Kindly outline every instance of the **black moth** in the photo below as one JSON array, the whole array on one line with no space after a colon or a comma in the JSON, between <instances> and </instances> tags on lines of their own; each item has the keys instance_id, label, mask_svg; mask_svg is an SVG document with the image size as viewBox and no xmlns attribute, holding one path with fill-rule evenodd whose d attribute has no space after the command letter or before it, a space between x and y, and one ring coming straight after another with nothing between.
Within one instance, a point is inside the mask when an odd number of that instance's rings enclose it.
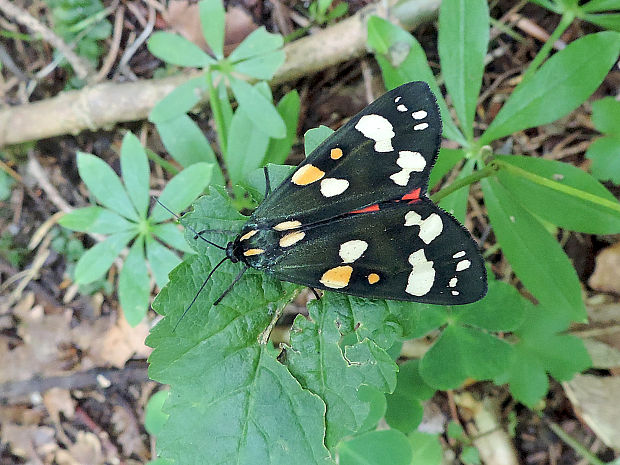
<instances>
[{"instance_id":1,"label":"black moth","mask_svg":"<svg viewBox=\"0 0 620 465\"><path fill-rule=\"evenodd\" d=\"M249 267L266 272L279 279L321 289L370 298L390 299L448 305L469 303L481 299L487 292L485 265L476 245L468 232L457 220L430 201L426 195L429 175L438 153L441 139L442 125L436 99L425 82L411 82L389 91L364 109L317 147L298 168L271 193L266 170L267 191L266 198L253 213L236 238L226 246L223 261L241 262L244 266L231 286L215 303L220 301Z\"/></svg>"}]
</instances>

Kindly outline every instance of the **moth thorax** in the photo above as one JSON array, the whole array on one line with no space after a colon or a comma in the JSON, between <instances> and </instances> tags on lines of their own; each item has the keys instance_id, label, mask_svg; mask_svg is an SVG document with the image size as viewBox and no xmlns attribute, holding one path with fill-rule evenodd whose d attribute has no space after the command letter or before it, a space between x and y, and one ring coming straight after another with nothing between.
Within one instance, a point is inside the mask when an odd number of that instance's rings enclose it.
<instances>
[{"instance_id":1,"label":"moth thorax","mask_svg":"<svg viewBox=\"0 0 620 465\"><path fill-rule=\"evenodd\" d=\"M235 251L235 242L228 242L227 246L226 247L226 255L229 260L233 263L235 263L239 262L239 258L236 256Z\"/></svg>"}]
</instances>

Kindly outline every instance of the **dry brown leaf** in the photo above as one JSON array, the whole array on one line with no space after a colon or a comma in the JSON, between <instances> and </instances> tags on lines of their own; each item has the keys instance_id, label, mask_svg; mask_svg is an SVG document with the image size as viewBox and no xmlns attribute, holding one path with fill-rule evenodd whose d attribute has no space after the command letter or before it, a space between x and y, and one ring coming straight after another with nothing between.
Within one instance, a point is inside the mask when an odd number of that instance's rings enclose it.
<instances>
[{"instance_id":1,"label":"dry brown leaf","mask_svg":"<svg viewBox=\"0 0 620 465\"><path fill-rule=\"evenodd\" d=\"M147 451L141 436L138 424L135 418L132 414L121 406L115 406L112 420L115 430L118 434L118 441L121 445L125 456L129 456L135 453L141 457L146 456Z\"/></svg>"},{"instance_id":2,"label":"dry brown leaf","mask_svg":"<svg viewBox=\"0 0 620 465\"><path fill-rule=\"evenodd\" d=\"M60 424L60 412L67 418L72 418L75 412L75 403L68 390L59 388L51 388L43 394L43 402L50 416L55 423Z\"/></svg>"},{"instance_id":3,"label":"dry brown leaf","mask_svg":"<svg viewBox=\"0 0 620 465\"><path fill-rule=\"evenodd\" d=\"M105 459L102 452L101 444L98 437L94 434L90 432L78 431L75 443L70 446L68 450L62 449L58 450L56 454L56 462L60 465L100 465L105 463Z\"/></svg>"},{"instance_id":4,"label":"dry brown leaf","mask_svg":"<svg viewBox=\"0 0 620 465\"><path fill-rule=\"evenodd\" d=\"M3 424L1 431L1 438L3 443L9 444L12 454L20 457L29 459L33 463L43 463L41 458L57 449L57 447L54 435L54 429L49 427L41 426L24 426L12 424Z\"/></svg>"},{"instance_id":5,"label":"dry brown leaf","mask_svg":"<svg viewBox=\"0 0 620 465\"><path fill-rule=\"evenodd\" d=\"M594 289L604 292L611 292L620 294L620 242L605 248L599 253L595 259L595 268L594 272L587 283Z\"/></svg>"}]
</instances>

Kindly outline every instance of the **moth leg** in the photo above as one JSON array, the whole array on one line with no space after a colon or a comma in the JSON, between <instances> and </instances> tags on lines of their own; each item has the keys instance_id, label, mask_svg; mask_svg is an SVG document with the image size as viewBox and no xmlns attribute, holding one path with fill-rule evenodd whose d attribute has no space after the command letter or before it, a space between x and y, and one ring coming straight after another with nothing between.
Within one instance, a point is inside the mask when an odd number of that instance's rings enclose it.
<instances>
[{"instance_id":1,"label":"moth leg","mask_svg":"<svg viewBox=\"0 0 620 465\"><path fill-rule=\"evenodd\" d=\"M267 166L264 166L263 171L264 169L265 181L265 193L264 198L266 199L269 194L270 196L271 192L271 188L269 175Z\"/></svg>"},{"instance_id":2,"label":"moth leg","mask_svg":"<svg viewBox=\"0 0 620 465\"><path fill-rule=\"evenodd\" d=\"M229 286L220 296L213 304L215 306L219 304L222 300L232 289L235 284L240 280L244 273L248 270L249 266L245 265L244 267L234 279L232 283Z\"/></svg>"}]
</instances>

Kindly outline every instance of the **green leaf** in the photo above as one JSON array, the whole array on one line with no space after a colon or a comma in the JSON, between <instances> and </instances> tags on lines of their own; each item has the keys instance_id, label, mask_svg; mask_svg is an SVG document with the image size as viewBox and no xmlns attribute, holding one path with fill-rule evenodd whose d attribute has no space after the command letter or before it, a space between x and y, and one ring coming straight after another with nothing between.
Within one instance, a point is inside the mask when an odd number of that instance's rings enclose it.
<instances>
[{"instance_id":1,"label":"green leaf","mask_svg":"<svg viewBox=\"0 0 620 465\"><path fill-rule=\"evenodd\" d=\"M471 185L466 185L440 200L439 205L442 209L453 215L459 222L464 223L467 209L467 202ZM456 179L459 180L464 178L472 173L476 162L472 159L466 161Z\"/></svg>"},{"instance_id":2,"label":"green leaf","mask_svg":"<svg viewBox=\"0 0 620 465\"><path fill-rule=\"evenodd\" d=\"M409 465L411 462L412 454L411 447L407 438L404 434L396 430L383 430L379 431L374 431L363 434L340 444L338 448L339 465Z\"/></svg>"},{"instance_id":3,"label":"green leaf","mask_svg":"<svg viewBox=\"0 0 620 465\"><path fill-rule=\"evenodd\" d=\"M125 231L134 230L138 232L136 223L131 222L112 211L101 207L94 206L92 207L86 207L77 209L61 217L58 223L62 226L75 231L103 234L111 234Z\"/></svg>"},{"instance_id":4,"label":"green leaf","mask_svg":"<svg viewBox=\"0 0 620 465\"><path fill-rule=\"evenodd\" d=\"M481 464L479 452L477 448L473 446L467 446L462 449L462 451L459 456L460 460L466 465L477 465Z\"/></svg>"},{"instance_id":5,"label":"green leaf","mask_svg":"<svg viewBox=\"0 0 620 465\"><path fill-rule=\"evenodd\" d=\"M588 35L570 43L567 47L549 58L533 76L519 85L514 91L479 141L480 145L488 144L492 141L518 131L552 122L566 115L583 103L599 86L617 59L620 46L620 34L607 31Z\"/></svg>"},{"instance_id":6,"label":"green leaf","mask_svg":"<svg viewBox=\"0 0 620 465\"><path fill-rule=\"evenodd\" d=\"M619 9L618 0L592 0L580 6L581 10L585 12L599 12L609 10Z\"/></svg>"},{"instance_id":7,"label":"green leaf","mask_svg":"<svg viewBox=\"0 0 620 465\"><path fill-rule=\"evenodd\" d=\"M372 16L368 21L368 43L375 53L375 57L381 68L384 81L387 88L391 89L408 82L421 80L427 82L436 98L441 111L443 126L443 133L446 138L457 141L462 144L466 143L465 139L454 123L447 106L428 63L424 51L418 41L407 32L382 18Z\"/></svg>"},{"instance_id":8,"label":"green leaf","mask_svg":"<svg viewBox=\"0 0 620 465\"><path fill-rule=\"evenodd\" d=\"M444 0L440 9L438 44L442 72L447 90L451 97L462 129L468 140L473 140L473 124L484 68L484 62L489 40L489 14L487 0Z\"/></svg>"},{"instance_id":9,"label":"green leaf","mask_svg":"<svg viewBox=\"0 0 620 465\"><path fill-rule=\"evenodd\" d=\"M165 390L160 390L150 397L145 408L144 426L148 433L152 436L158 435L167 420L169 415L162 410L165 402L169 396L169 391Z\"/></svg>"},{"instance_id":10,"label":"green leaf","mask_svg":"<svg viewBox=\"0 0 620 465\"><path fill-rule=\"evenodd\" d=\"M234 65L234 69L238 73L258 79L271 80L279 67L285 62L286 56L284 50L279 50L254 57L240 62Z\"/></svg>"},{"instance_id":11,"label":"green leaf","mask_svg":"<svg viewBox=\"0 0 620 465\"><path fill-rule=\"evenodd\" d=\"M244 181L249 173L262 166L262 163L268 148L269 138L264 132L260 131L242 106L239 106L232 119L230 129L228 136L228 152L226 160L227 164L228 174L232 184L238 184Z\"/></svg>"},{"instance_id":12,"label":"green leaf","mask_svg":"<svg viewBox=\"0 0 620 465\"><path fill-rule=\"evenodd\" d=\"M441 148L436 162L431 171L429 182L429 190L433 188L446 174L453 169L455 165L465 157L465 152L460 149L453 149Z\"/></svg>"},{"instance_id":13,"label":"green leaf","mask_svg":"<svg viewBox=\"0 0 620 465\"><path fill-rule=\"evenodd\" d=\"M282 47L283 43L282 35L270 33L264 27L260 27L247 36L239 46L232 52L228 58L231 62L235 63L272 52ZM237 65L234 66L237 70Z\"/></svg>"},{"instance_id":14,"label":"green leaf","mask_svg":"<svg viewBox=\"0 0 620 465\"><path fill-rule=\"evenodd\" d=\"M420 372L424 380L431 386L437 389L453 389L458 387L469 377L479 380L492 379L504 371L511 354L511 346L504 341L486 333L469 328L455 325L448 325L439 339L424 356L420 363Z\"/></svg>"},{"instance_id":15,"label":"green leaf","mask_svg":"<svg viewBox=\"0 0 620 465\"><path fill-rule=\"evenodd\" d=\"M583 17L583 19L599 26L606 29L613 31L620 32L620 13L616 13L614 14L588 14Z\"/></svg>"},{"instance_id":16,"label":"green leaf","mask_svg":"<svg viewBox=\"0 0 620 465\"><path fill-rule=\"evenodd\" d=\"M603 181L609 180L615 184L620 184L620 137L614 136L607 136L595 140L588 148L586 152L586 157L592 161L591 171L594 176Z\"/></svg>"},{"instance_id":17,"label":"green leaf","mask_svg":"<svg viewBox=\"0 0 620 465\"><path fill-rule=\"evenodd\" d=\"M75 280L77 284L88 284L102 277L108 270L120 252L135 234L132 232L122 232L111 235L103 241L97 244L85 252L79 260L75 269Z\"/></svg>"},{"instance_id":18,"label":"green leaf","mask_svg":"<svg viewBox=\"0 0 620 465\"><path fill-rule=\"evenodd\" d=\"M194 253L194 249L190 247L186 240L182 231L180 230L178 225L171 223L160 223L162 224L157 224L152 227L152 233L170 246L187 253Z\"/></svg>"},{"instance_id":19,"label":"green leaf","mask_svg":"<svg viewBox=\"0 0 620 465\"><path fill-rule=\"evenodd\" d=\"M253 86L242 80L231 78L231 87L237 101L258 129L270 137L279 138L285 137L286 133L286 127L282 119L270 100L265 97L257 87Z\"/></svg>"},{"instance_id":20,"label":"green leaf","mask_svg":"<svg viewBox=\"0 0 620 465\"><path fill-rule=\"evenodd\" d=\"M149 115L149 121L156 123L161 123L182 115L188 112L204 98L208 90L205 75L188 80L174 89L157 103L151 111Z\"/></svg>"},{"instance_id":21,"label":"green leaf","mask_svg":"<svg viewBox=\"0 0 620 465\"><path fill-rule=\"evenodd\" d=\"M139 218L131 202L123 185L118 177L109 165L99 158L93 155L81 152L77 153L77 163L80 176L96 200L101 204L129 219L137 221Z\"/></svg>"},{"instance_id":22,"label":"green leaf","mask_svg":"<svg viewBox=\"0 0 620 465\"><path fill-rule=\"evenodd\" d=\"M410 465L439 465L442 463L443 455L443 451L437 434L430 434L417 431L413 431L408 436L413 452L412 460Z\"/></svg>"},{"instance_id":23,"label":"green leaf","mask_svg":"<svg viewBox=\"0 0 620 465\"><path fill-rule=\"evenodd\" d=\"M387 404L387 410L384 418L390 427L397 429L406 434L415 430L422 420L423 414L423 408L422 401L430 399L433 395L435 390L426 384L420 375L419 370L419 360L411 360L399 366L398 380L396 388L392 394L386 396Z\"/></svg>"},{"instance_id":24,"label":"green leaf","mask_svg":"<svg viewBox=\"0 0 620 465\"><path fill-rule=\"evenodd\" d=\"M358 390L358 398L363 402L369 403L370 407L369 414L360 428L360 432L375 430L379 422L385 415L387 405L385 395L377 388L367 385L361 385Z\"/></svg>"},{"instance_id":25,"label":"green leaf","mask_svg":"<svg viewBox=\"0 0 620 465\"><path fill-rule=\"evenodd\" d=\"M178 256L169 249L163 246L151 236L147 236L146 241L146 255L152 272L158 287L163 288L167 283L169 274L181 261Z\"/></svg>"},{"instance_id":26,"label":"green leaf","mask_svg":"<svg viewBox=\"0 0 620 465\"><path fill-rule=\"evenodd\" d=\"M191 204L209 184L211 179L213 165L208 163L195 163L191 167L182 171L169 181L159 197L159 201L169 209L174 212L181 212ZM149 218L152 223L165 221L173 216L158 203L153 206L150 218Z\"/></svg>"},{"instance_id":27,"label":"green leaf","mask_svg":"<svg viewBox=\"0 0 620 465\"><path fill-rule=\"evenodd\" d=\"M121 154L120 158L122 175L125 186L134 206L141 218L145 219L150 201L149 193L150 171L148 160L144 149L137 138L130 131L124 136L121 148Z\"/></svg>"},{"instance_id":28,"label":"green leaf","mask_svg":"<svg viewBox=\"0 0 620 465\"><path fill-rule=\"evenodd\" d=\"M497 174L500 183L511 192L519 194L517 199L524 207L535 215L565 229L595 234L613 234L620 233L620 204L607 189L586 172L570 164L546 159L512 155L495 157L501 164Z\"/></svg>"},{"instance_id":29,"label":"green leaf","mask_svg":"<svg viewBox=\"0 0 620 465\"><path fill-rule=\"evenodd\" d=\"M125 260L119 276L118 287L119 301L125 317L128 323L133 327L139 324L144 318L148 309L151 286L144 254L144 240L140 235L134 242Z\"/></svg>"},{"instance_id":30,"label":"green leaf","mask_svg":"<svg viewBox=\"0 0 620 465\"><path fill-rule=\"evenodd\" d=\"M611 135L620 136L620 102L613 97L605 97L592 103L592 122L598 131Z\"/></svg>"},{"instance_id":31,"label":"green leaf","mask_svg":"<svg viewBox=\"0 0 620 465\"><path fill-rule=\"evenodd\" d=\"M162 31L157 31L152 34L147 43L148 50L155 56L166 62L180 66L195 67L206 67L216 62L203 51L197 45L185 38L179 35Z\"/></svg>"},{"instance_id":32,"label":"green leaf","mask_svg":"<svg viewBox=\"0 0 620 465\"><path fill-rule=\"evenodd\" d=\"M307 131L304 136L304 150L307 158L316 148L335 131L330 128L322 125L317 128L314 128Z\"/></svg>"},{"instance_id":33,"label":"green leaf","mask_svg":"<svg viewBox=\"0 0 620 465\"><path fill-rule=\"evenodd\" d=\"M225 32L225 27L226 19L224 6L222 0L203 0L199 2L199 12L202 28L203 35L207 43L217 58L222 60Z\"/></svg>"},{"instance_id":34,"label":"green leaf","mask_svg":"<svg viewBox=\"0 0 620 465\"><path fill-rule=\"evenodd\" d=\"M485 203L497 240L515 273L532 294L544 305L555 312L564 314L577 321L582 320L587 316L581 296L579 280L569 260L557 242L537 220L516 201L496 179L485 179L480 182L483 188Z\"/></svg>"},{"instance_id":35,"label":"green leaf","mask_svg":"<svg viewBox=\"0 0 620 465\"><path fill-rule=\"evenodd\" d=\"M411 339L425 336L430 332L444 325L449 314L448 307L442 306L409 302L386 301L393 318L397 321L402 330L402 339Z\"/></svg>"},{"instance_id":36,"label":"green leaf","mask_svg":"<svg viewBox=\"0 0 620 465\"><path fill-rule=\"evenodd\" d=\"M279 139L270 139L265 159L265 163L282 164L286 161L297 135L300 107L300 100L299 95L296 90L292 90L285 95L279 102L277 106L277 110L285 123L286 127L286 137Z\"/></svg>"},{"instance_id":37,"label":"green leaf","mask_svg":"<svg viewBox=\"0 0 620 465\"><path fill-rule=\"evenodd\" d=\"M266 188L264 170L262 169L257 169L247 176L247 188L255 199L255 200L260 201L263 199ZM277 187L294 171L295 167L287 165L279 165L267 164L271 188L273 190Z\"/></svg>"}]
</instances>

